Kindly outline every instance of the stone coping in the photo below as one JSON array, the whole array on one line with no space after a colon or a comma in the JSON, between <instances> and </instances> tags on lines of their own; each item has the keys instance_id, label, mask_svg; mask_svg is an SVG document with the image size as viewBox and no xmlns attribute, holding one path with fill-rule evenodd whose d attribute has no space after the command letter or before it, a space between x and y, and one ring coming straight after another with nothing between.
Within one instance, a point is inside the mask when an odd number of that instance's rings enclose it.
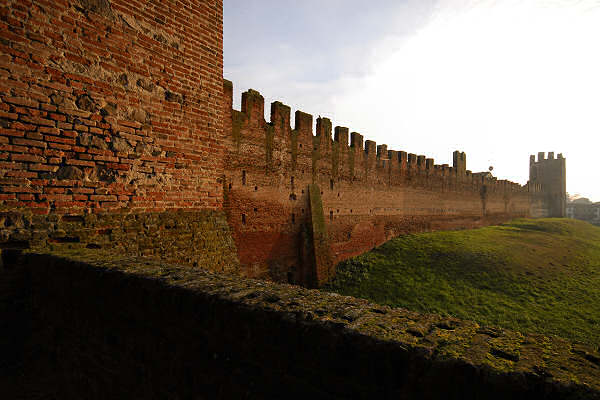
<instances>
[{"instance_id":1,"label":"stone coping","mask_svg":"<svg viewBox=\"0 0 600 400\"><path fill-rule=\"evenodd\" d=\"M514 382L520 386L534 384L548 386L552 392L566 392L579 398L600 398L600 353L590 345L574 343L558 337L535 334L526 334L495 327L483 327L474 322L431 314L423 314L400 308L392 308L371 303L365 300L297 286L250 279L158 262L143 258L129 257L102 250L66 249L46 252L25 251L23 255L29 258L28 265L36 265L35 259L53 258L53 262L67 263L75 268L94 268L106 273L121 273L155 281L170 287L197 292L216 301L223 301L273 314L296 323L322 326L342 335L363 336L367 339L390 345L426 362L437 363L449 362L475 369L486 376L495 376L503 381Z\"/></svg>"}]
</instances>

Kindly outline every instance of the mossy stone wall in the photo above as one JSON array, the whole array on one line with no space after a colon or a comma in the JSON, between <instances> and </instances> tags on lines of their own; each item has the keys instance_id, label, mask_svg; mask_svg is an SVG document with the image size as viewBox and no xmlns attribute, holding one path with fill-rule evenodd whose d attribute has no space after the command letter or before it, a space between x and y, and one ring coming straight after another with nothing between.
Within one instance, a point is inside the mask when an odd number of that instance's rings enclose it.
<instances>
[{"instance_id":1,"label":"mossy stone wall","mask_svg":"<svg viewBox=\"0 0 600 400\"><path fill-rule=\"evenodd\" d=\"M0 373L0 386L4 398L110 399L115 398L239 399L244 398L338 399L530 399L600 399L600 375L598 351L554 337L521 334L506 330L482 327L473 322L375 305L363 300L293 286L270 283L129 257L101 250L64 250L50 254L26 254L15 267L23 270L25 295L31 300L30 326L22 325L22 337L29 337L21 347L19 363L8 373Z\"/></svg>"},{"instance_id":2,"label":"mossy stone wall","mask_svg":"<svg viewBox=\"0 0 600 400\"><path fill-rule=\"evenodd\" d=\"M75 215L39 215L23 210L0 212L0 246L7 248L28 248L58 250L65 248L108 250L133 256L143 256L226 273L237 273L238 267L236 249L223 211L204 210L194 211L179 210L151 213L116 213Z\"/></svg>"}]
</instances>

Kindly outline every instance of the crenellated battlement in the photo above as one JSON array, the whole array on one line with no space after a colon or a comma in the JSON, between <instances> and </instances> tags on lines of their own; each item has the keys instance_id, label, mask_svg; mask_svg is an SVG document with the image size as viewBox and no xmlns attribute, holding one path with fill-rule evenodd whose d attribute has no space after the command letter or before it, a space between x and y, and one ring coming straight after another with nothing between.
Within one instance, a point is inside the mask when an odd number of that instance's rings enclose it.
<instances>
[{"instance_id":1,"label":"crenellated battlement","mask_svg":"<svg viewBox=\"0 0 600 400\"><path fill-rule=\"evenodd\" d=\"M559 153L555 159L555 153L553 152L548 152L546 158L546 153L544 152L539 152L537 158L537 162L535 155L531 155L530 158L530 165L547 162L562 162L559 160L565 160L565 159L562 153Z\"/></svg>"},{"instance_id":2,"label":"crenellated battlement","mask_svg":"<svg viewBox=\"0 0 600 400\"><path fill-rule=\"evenodd\" d=\"M250 276L316 285L321 284L331 277L331 264L361 253L403 233L445 229L471 228L506 221L516 217L548 215L547 185L535 179L525 185L498 179L487 171L474 173L467 169L467 155L457 149L452 155L452 164L436 164L434 159L423 154L390 148L387 144L379 144L360 133L343 126L335 126L329 118L311 115L300 110L294 111L295 121L292 128L290 107L279 101L271 102L270 121L264 118L264 97L253 88L243 93L240 112L233 109L233 84L224 81L224 131L227 143L225 177L225 198L229 224L233 229L242 268ZM538 160L532 155L532 168L544 169L565 162L561 155L539 153ZM322 240L329 240L329 245L323 245Z\"/></svg>"},{"instance_id":3,"label":"crenellated battlement","mask_svg":"<svg viewBox=\"0 0 600 400\"><path fill-rule=\"evenodd\" d=\"M242 94L241 111L233 110L233 84L225 79L224 86L224 95L226 99L226 118L232 118L232 129L227 133L235 140L255 144L247 148L255 153L260 145L278 148L283 173L292 172L298 167L299 157L310 158L312 171L315 180L344 179L351 181L362 181L366 184L430 186L444 186L458 190L469 189L478 192L481 185L493 186L492 190L503 190L510 187L511 191L530 192L533 188L515 183L501 184L495 178L487 179L488 173L473 174L466 168L466 154L457 150L453 154L453 164L436 165L433 158L400 150L389 150L387 144L378 144L357 132L351 132L348 127L334 126L329 118L319 116L314 124L312 115L299 110L295 111L295 122L293 130L290 124L291 108L278 100L271 104L270 122L264 119L264 97L256 90L250 89ZM264 149L269 154L273 149Z\"/></svg>"}]
</instances>

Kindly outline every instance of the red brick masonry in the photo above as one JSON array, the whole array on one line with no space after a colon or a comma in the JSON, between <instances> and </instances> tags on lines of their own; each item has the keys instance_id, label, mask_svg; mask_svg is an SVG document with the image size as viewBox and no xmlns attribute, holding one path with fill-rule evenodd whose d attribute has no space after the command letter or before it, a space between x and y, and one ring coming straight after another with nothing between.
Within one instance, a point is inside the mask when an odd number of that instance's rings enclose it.
<instances>
[{"instance_id":1,"label":"red brick masonry","mask_svg":"<svg viewBox=\"0 0 600 400\"><path fill-rule=\"evenodd\" d=\"M453 166L435 165L433 159L388 149L369 140L363 141L363 136L344 127L336 127L332 138L332 124L328 118L318 118L316 124L316 135L313 135L313 116L296 111L294 130L290 125L290 108L277 101L271 105L271 122L264 120L264 99L257 91L249 90L242 95L242 111L232 110L233 88L231 82L225 80L224 89L225 131L227 138L225 205L229 224L233 232L243 273L248 276L318 285L331 277L327 267L314 265L314 258L306 248L311 239L307 224L311 224L308 186L314 182L320 187L325 225L333 264L369 250L398 235L414 232L478 227L503 222L517 217L546 216L548 212L542 186L538 184L522 185L466 170L466 154L455 151Z\"/></svg>"},{"instance_id":2,"label":"red brick masonry","mask_svg":"<svg viewBox=\"0 0 600 400\"><path fill-rule=\"evenodd\" d=\"M41 214L53 213L66 214L100 213L123 208L132 211L157 211L176 208L193 209L219 209L222 205L221 183L224 149L222 129L222 0L147 1L121 0L68 1L64 0L7 0L0 7L0 198L6 208L30 208Z\"/></svg>"},{"instance_id":3,"label":"red brick masonry","mask_svg":"<svg viewBox=\"0 0 600 400\"><path fill-rule=\"evenodd\" d=\"M319 117L313 137L313 116L297 111L294 130L290 125L290 108L276 101L271 107L271 123L264 120L264 98L252 89L243 95L241 112L232 110L232 83L223 82L222 0L7 0L0 5L0 221L0 242L5 247L66 242L104 248L124 238L132 242L118 248L134 249L137 254L171 253L173 234L190 233L187 247L181 238L172 259L210 269L214 267L198 260L218 260L219 271L230 257L219 257L220 249L230 249L229 227L235 240L242 275L314 285L321 284L332 276L334 263L368 250L393 237L409 232L477 227L518 217L549 215L561 205L548 205L562 187L547 180L564 173L564 160L551 175L546 163L533 165L536 179L527 187L466 171L466 154L455 151L453 167L435 164L432 159L389 149L341 126L332 131L331 121ZM170 212L197 212L188 223L170 224ZM322 204L320 211L309 206L308 184L317 184L315 204ZM225 210L229 228L221 224ZM316 260L328 260L326 265L315 265ZM155 251L147 250L156 237ZM92 222L84 216L98 215ZM222 243L211 245L217 236ZM191 243L204 243L200 249Z\"/></svg>"}]
</instances>

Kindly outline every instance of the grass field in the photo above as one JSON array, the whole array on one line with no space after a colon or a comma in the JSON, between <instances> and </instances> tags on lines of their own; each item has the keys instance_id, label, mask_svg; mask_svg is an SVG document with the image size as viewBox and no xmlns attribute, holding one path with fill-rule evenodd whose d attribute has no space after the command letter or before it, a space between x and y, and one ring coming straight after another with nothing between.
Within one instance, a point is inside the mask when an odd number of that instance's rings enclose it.
<instances>
[{"instance_id":1,"label":"grass field","mask_svg":"<svg viewBox=\"0 0 600 400\"><path fill-rule=\"evenodd\" d=\"M377 303L472 320L484 325L494 325L524 332L551 334L597 346L600 344L600 228L581 221L562 219L520 219L501 225L472 230L428 233L403 236L392 240L368 253L338 264L336 280L324 289L347 295L365 298Z\"/></svg>"}]
</instances>

